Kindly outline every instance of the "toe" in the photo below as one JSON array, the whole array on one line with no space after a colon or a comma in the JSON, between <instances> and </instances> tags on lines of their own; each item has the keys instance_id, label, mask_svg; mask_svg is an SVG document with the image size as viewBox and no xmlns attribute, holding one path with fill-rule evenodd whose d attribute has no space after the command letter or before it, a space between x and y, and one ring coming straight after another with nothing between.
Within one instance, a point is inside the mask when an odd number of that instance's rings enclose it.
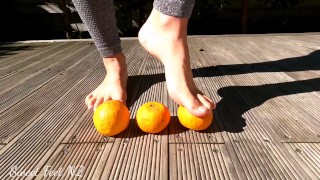
<instances>
[{"instance_id":1,"label":"toe","mask_svg":"<svg viewBox=\"0 0 320 180\"><path fill-rule=\"evenodd\" d=\"M93 108L95 103L97 99L95 97L91 97L88 101L87 103L88 109L92 109Z\"/></svg>"},{"instance_id":2,"label":"toe","mask_svg":"<svg viewBox=\"0 0 320 180\"><path fill-rule=\"evenodd\" d=\"M102 103L103 103L104 99L103 97L98 97L100 98L97 98L95 102L93 107L94 109L95 111L97 107Z\"/></svg>"},{"instance_id":3,"label":"toe","mask_svg":"<svg viewBox=\"0 0 320 180\"><path fill-rule=\"evenodd\" d=\"M88 106L89 99L90 100L93 96L93 94L91 93L87 96L86 96L85 100L85 104Z\"/></svg>"},{"instance_id":4,"label":"toe","mask_svg":"<svg viewBox=\"0 0 320 180\"><path fill-rule=\"evenodd\" d=\"M199 92L194 96L189 95L191 96L188 97L192 100L188 103L183 105L189 110L189 112L196 116L201 117L203 117L207 115L211 111L215 108L215 103L208 97Z\"/></svg>"},{"instance_id":5,"label":"toe","mask_svg":"<svg viewBox=\"0 0 320 180\"><path fill-rule=\"evenodd\" d=\"M197 93L197 97L203 106L204 106L208 109L211 110L216 108L214 107L216 107L214 102L208 97L204 95L198 94Z\"/></svg>"},{"instance_id":6,"label":"toe","mask_svg":"<svg viewBox=\"0 0 320 180\"><path fill-rule=\"evenodd\" d=\"M106 102L112 99L108 96L107 96L103 98L103 102Z\"/></svg>"},{"instance_id":7,"label":"toe","mask_svg":"<svg viewBox=\"0 0 320 180\"><path fill-rule=\"evenodd\" d=\"M208 113L209 115L210 110L210 108L209 110L206 106L202 105L199 105L201 106L195 106L189 109L190 112L194 115L199 117L203 117L207 115Z\"/></svg>"},{"instance_id":8,"label":"toe","mask_svg":"<svg viewBox=\"0 0 320 180\"><path fill-rule=\"evenodd\" d=\"M193 98L192 103L189 103L182 106L186 107L189 111L190 113L194 115L199 117L203 117L207 115L210 111L210 109L206 107L206 106L201 103L201 101L195 98Z\"/></svg>"}]
</instances>

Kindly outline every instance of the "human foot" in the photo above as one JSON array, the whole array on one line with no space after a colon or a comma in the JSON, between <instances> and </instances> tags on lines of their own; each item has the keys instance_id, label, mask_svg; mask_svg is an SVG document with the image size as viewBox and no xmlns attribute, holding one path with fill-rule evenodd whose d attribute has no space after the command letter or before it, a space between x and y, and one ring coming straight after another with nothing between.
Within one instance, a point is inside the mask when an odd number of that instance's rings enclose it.
<instances>
[{"instance_id":1,"label":"human foot","mask_svg":"<svg viewBox=\"0 0 320 180\"><path fill-rule=\"evenodd\" d=\"M88 108L91 109L93 108L94 110L102 103L109 100L118 100L124 103L126 103L127 94L126 93L126 85L128 76L127 73L127 68L125 60L125 56L121 53L120 53L116 55L108 58L103 58L103 62L107 72L106 76L102 83L93 91L86 97L85 102Z\"/></svg>"},{"instance_id":2,"label":"human foot","mask_svg":"<svg viewBox=\"0 0 320 180\"><path fill-rule=\"evenodd\" d=\"M139 32L139 40L142 46L151 54L161 61L165 67L165 73L168 90L170 96L177 104L185 106L191 113L199 117L207 115L211 110L215 108L213 101L198 90L194 82L190 64L190 60L187 42L187 28L188 18L178 18L162 14L158 10L153 9L148 19Z\"/></svg>"}]
</instances>

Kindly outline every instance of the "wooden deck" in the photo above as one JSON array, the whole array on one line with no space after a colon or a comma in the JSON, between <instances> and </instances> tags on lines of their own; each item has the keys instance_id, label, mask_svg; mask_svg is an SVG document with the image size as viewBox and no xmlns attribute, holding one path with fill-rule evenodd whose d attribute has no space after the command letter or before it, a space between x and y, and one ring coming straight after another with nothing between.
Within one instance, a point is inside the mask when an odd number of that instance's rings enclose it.
<instances>
[{"instance_id":1,"label":"wooden deck","mask_svg":"<svg viewBox=\"0 0 320 180\"><path fill-rule=\"evenodd\" d=\"M163 66L143 50L136 39L123 39L123 48L127 58L129 76L128 87L128 99L127 104L130 109L132 120L129 129L113 138L103 137L96 132L92 120L92 112L87 110L84 103L84 97L103 80L105 71L97 51L92 41L18 42L1 44L0 52L0 179L9 179L11 174L16 179L40 179L44 178L77 179L161 179L198 179L202 180L221 179L320 179L320 34L284 34L280 35L203 36L190 37L189 42L194 78L199 88L217 102L217 108L214 112L214 122L210 128L202 132L191 131L182 127L177 120L176 113L177 106L167 95ZM152 135L141 132L136 125L134 119L137 108L147 101L160 101L170 108L172 118L169 127L160 134ZM34 173L26 177L28 170Z\"/></svg>"}]
</instances>

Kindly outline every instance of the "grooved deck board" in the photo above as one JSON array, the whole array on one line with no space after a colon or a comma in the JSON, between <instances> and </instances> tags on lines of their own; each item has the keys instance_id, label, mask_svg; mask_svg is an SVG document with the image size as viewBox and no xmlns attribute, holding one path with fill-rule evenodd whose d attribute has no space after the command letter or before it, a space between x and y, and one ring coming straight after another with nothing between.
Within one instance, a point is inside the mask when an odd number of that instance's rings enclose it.
<instances>
[{"instance_id":1,"label":"grooved deck board","mask_svg":"<svg viewBox=\"0 0 320 180\"><path fill-rule=\"evenodd\" d=\"M0 52L1 58L0 60L1 66L0 70L3 70L15 64L22 63L20 62L26 61L49 51L50 49L62 46L60 45L65 43L43 43L38 42L40 43L8 43L0 46Z\"/></svg>"},{"instance_id":2,"label":"grooved deck board","mask_svg":"<svg viewBox=\"0 0 320 180\"><path fill-rule=\"evenodd\" d=\"M320 163L320 144L316 143L284 143L285 146L297 161L301 164L302 168L306 170L306 172L310 173L311 174L315 177L320 177L320 169L319 171Z\"/></svg>"},{"instance_id":3,"label":"grooved deck board","mask_svg":"<svg viewBox=\"0 0 320 180\"><path fill-rule=\"evenodd\" d=\"M320 47L319 43L320 37L319 35L316 35L312 36L298 36L293 39L285 36L277 36L277 38L281 40L282 43L291 44L298 45L296 46L311 48L315 49L319 49Z\"/></svg>"},{"instance_id":4,"label":"grooved deck board","mask_svg":"<svg viewBox=\"0 0 320 180\"><path fill-rule=\"evenodd\" d=\"M244 87L241 93L246 100L248 97L257 96L256 101L252 101L247 103L252 107L256 107L257 113L254 113L267 120L272 125L276 128L273 128L278 131L278 135L281 141L300 142L319 142L319 138L316 137L317 130L320 128L318 118L314 117L317 113L313 113L313 116L310 116L310 113L304 111L309 109L302 109L293 103L295 102L290 100L294 99L299 98L300 95L290 95L290 93L284 92L290 89L294 89L293 93L298 92L299 84L296 86L290 87L290 83L281 83L278 85L274 84L270 85L263 85L260 87L255 89L253 88ZM264 103L258 103L264 105L257 107L256 102L259 101ZM240 82L244 79L235 79L235 81ZM251 80L253 81L258 79L257 77L253 78L252 76ZM282 95L289 95L288 97L278 97ZM315 108L310 107L311 111L316 111ZM306 98L303 103L308 103ZM275 106L279 108L271 108ZM286 136L290 136L290 138L286 138ZM262 80L259 82L263 82Z\"/></svg>"},{"instance_id":5,"label":"grooved deck board","mask_svg":"<svg viewBox=\"0 0 320 180\"><path fill-rule=\"evenodd\" d=\"M87 117L88 113L83 102L85 95L92 91L92 87L98 84L104 77L100 75L105 71L103 67L98 54L96 50L89 54L91 57L84 57L92 60L94 63L87 61L83 61L83 66L76 68L77 74L82 74L82 78L73 84L75 86L71 88L65 93L45 112L33 122L31 127L25 129L13 140L7 144L6 149L1 149L0 154L2 160L1 164L3 172L0 173L3 177L8 177L8 171L12 165L11 163L19 164L23 164L22 169L32 169L45 166L47 160L60 143L62 143L66 136L78 121L83 121ZM9 159L12 157L11 153L18 153L20 158ZM26 163L31 159L36 158L37 161ZM132 47L124 47L124 52L125 52ZM33 152L36 148L36 154L24 153L27 152ZM19 151L19 147L25 150L23 152ZM91 64L89 69L87 63ZM89 71L85 73L84 69ZM8 167L4 168L6 164Z\"/></svg>"},{"instance_id":6,"label":"grooved deck board","mask_svg":"<svg viewBox=\"0 0 320 180\"><path fill-rule=\"evenodd\" d=\"M169 153L170 163L169 171L170 175L170 179L238 179L234 166L228 154L228 152L225 146L221 144L170 144L169 147L170 155Z\"/></svg>"},{"instance_id":7,"label":"grooved deck board","mask_svg":"<svg viewBox=\"0 0 320 180\"><path fill-rule=\"evenodd\" d=\"M46 84L56 78L56 77L61 75L67 70L75 64L79 63L79 59L77 59L82 57L80 56L85 56L87 52L88 53L92 52L95 48L88 48L90 49L83 50L83 52L79 51L76 55L72 53L63 55L70 61L66 61L63 63L57 64L56 66L51 69L46 69L27 77L25 81L22 81L16 85L11 88L10 88L3 92L0 96L2 100L0 104L0 112L2 112L20 101ZM55 60L58 61L60 60ZM20 76L19 79L20 81Z\"/></svg>"},{"instance_id":8,"label":"grooved deck board","mask_svg":"<svg viewBox=\"0 0 320 180\"><path fill-rule=\"evenodd\" d=\"M83 98L102 82L106 73L101 58L92 41L26 42L0 43L0 179L9 179L11 168L16 167L21 171L34 170L39 168L40 174L36 177L20 177L16 179L184 179L319 179L320 108L319 104L320 94L320 34L303 34L218 36L208 36L188 37L191 65L195 83L200 91L209 96L217 103L213 124L205 131L188 130L180 124L176 114L178 106L169 96L165 81L164 66L155 58L146 52L135 37L121 40L128 67L127 99L126 103L130 111L130 125L125 131L113 137L104 137L95 130L92 119L93 112L87 109ZM171 114L171 122L165 130L157 134L148 134L141 131L137 125L135 118L137 109L147 101L158 101L167 106ZM48 165L52 171L61 169L62 177L45 177L45 169ZM76 171L83 167L84 171L80 173L83 177L70 176L71 167Z\"/></svg>"},{"instance_id":9,"label":"grooved deck board","mask_svg":"<svg viewBox=\"0 0 320 180\"><path fill-rule=\"evenodd\" d=\"M53 146L58 146L64 137L72 127L75 122L80 119L87 108L81 103L77 103L82 101L85 95L78 95L79 92L89 92L84 87L96 80L93 78L87 78L80 82L76 87L72 88L70 92L66 93L57 103L53 105L52 109L38 118L40 119L31 127L25 130L24 134L19 135L16 137L17 141L10 141L15 144L7 145L6 149L1 149L0 154L2 160L1 163L1 178L8 177L8 171L10 167L16 164L20 164L22 169L31 169L43 166L47 159L51 154L49 148ZM96 73L100 71L95 71ZM41 159L45 157L42 161ZM35 161L30 162L31 160Z\"/></svg>"},{"instance_id":10,"label":"grooved deck board","mask_svg":"<svg viewBox=\"0 0 320 180\"><path fill-rule=\"evenodd\" d=\"M261 61L265 58L260 54L255 54L247 49L247 54L252 53L251 58L247 58L249 55L241 54L234 50L233 52L238 53L234 59L235 63L240 65L219 65L215 67L220 70L225 74L232 74L226 81L232 81L232 83L226 88L219 89L218 94L224 89L233 89L239 92L242 97L238 98L241 104L249 104L246 109L244 105L241 109L239 116L251 109L257 109L262 118L264 118L271 122L275 121L277 122L269 124L273 125L278 132L279 137L282 141L303 142L319 142L320 139L316 137L316 133L320 127L319 124L319 106L311 106L317 102L313 100L318 98L318 93L311 91L318 91L320 87L315 85L320 76L318 78L295 82L293 78L280 70L281 67L285 67L285 63L278 63L281 59L271 65L266 64L264 68L262 63L255 63L251 66L246 64L239 64L248 59L256 59ZM245 38L237 37L234 39L229 37L228 39L235 42L227 48L237 47L236 42L243 43L243 45L238 48L245 46ZM252 51L257 50L253 47L265 47L261 44L252 47ZM276 73L259 73L261 70L267 72L278 72ZM214 43L220 48L219 46L224 44L221 42ZM301 108L300 104L305 104L307 108ZM286 68L290 69L291 65L289 63ZM218 61L224 61L220 56ZM301 93L309 93L305 95L301 95ZM299 104L295 104L295 100L299 102ZM231 70L235 69L237 68L236 72ZM309 95L309 98L305 98L305 96ZM312 62L312 58L308 61ZM308 101L312 96L312 100ZM284 56L279 54L277 56ZM278 108L271 108L276 106ZM264 85L258 85L262 83ZM284 137L290 137L289 139ZM292 61L297 62L297 60Z\"/></svg>"},{"instance_id":11,"label":"grooved deck board","mask_svg":"<svg viewBox=\"0 0 320 180\"><path fill-rule=\"evenodd\" d=\"M75 143L73 144L62 144L55 150L53 155L47 161L45 166L39 169L39 175L34 179L51 179L56 177L50 173L50 169L52 171L58 171L59 179L77 179L75 178L84 179L91 179L94 177L99 177L102 173L99 168L101 161L108 156L112 147L112 143ZM74 155L77 154L77 156Z\"/></svg>"},{"instance_id":12,"label":"grooved deck board","mask_svg":"<svg viewBox=\"0 0 320 180\"><path fill-rule=\"evenodd\" d=\"M3 130L0 132L1 137L5 137L3 141L7 143L12 139L18 135L16 134L25 129L30 123L34 124L37 118L47 111L52 108L52 104L55 104L60 97L59 95L64 94L70 90L74 85L84 77L83 75L87 73L89 69L87 67L89 64L92 65L96 62L96 58L98 57L97 51L93 49L88 49L88 51L84 51L84 54L80 53L75 57L77 64L73 64L74 68L73 68L61 75L56 76L56 78L44 85L35 93L34 91L28 96L0 115L1 121L0 126ZM85 58L91 58L88 60ZM80 70L83 73L79 73ZM24 93L28 93L25 90ZM67 67L71 68L72 66ZM40 79L41 77L36 78Z\"/></svg>"},{"instance_id":13,"label":"grooved deck board","mask_svg":"<svg viewBox=\"0 0 320 180\"><path fill-rule=\"evenodd\" d=\"M64 43L59 46L53 47L54 48L49 48L43 52L40 53L36 56L29 59L22 59L22 60L7 66L2 67L2 70L0 74L0 79L4 79L9 78L16 74L20 72L24 72L27 70L33 70L35 71L39 69L43 69L44 67L49 65L55 61L52 61L52 57L55 57L55 55L61 55L59 58L59 56L54 60L58 60L69 50L73 50L73 52L76 48L74 47L80 42L75 42L77 43Z\"/></svg>"},{"instance_id":14,"label":"grooved deck board","mask_svg":"<svg viewBox=\"0 0 320 180\"><path fill-rule=\"evenodd\" d=\"M16 71L11 74L14 74L0 79L0 81L5 85L0 88L1 94L9 93L7 91L14 91L14 88L22 88L22 86L26 84L26 80L29 84L31 80L36 81L32 78L39 76L46 76L51 77L58 72L63 70L69 66L60 66L65 65L72 63L77 59L71 57L78 54L82 51L87 51L90 45L84 46L81 44L74 44L69 44L69 48L66 44L64 49L58 53L53 50L50 56L44 54L45 57L40 58L39 62L34 63L30 62L30 66L28 62Z\"/></svg>"}]
</instances>

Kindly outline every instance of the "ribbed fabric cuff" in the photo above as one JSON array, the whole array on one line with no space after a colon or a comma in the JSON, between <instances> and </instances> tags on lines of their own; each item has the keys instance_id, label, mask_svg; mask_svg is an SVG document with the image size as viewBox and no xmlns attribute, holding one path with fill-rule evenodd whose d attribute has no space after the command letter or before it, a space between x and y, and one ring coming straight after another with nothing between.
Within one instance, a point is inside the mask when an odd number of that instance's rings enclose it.
<instances>
[{"instance_id":1,"label":"ribbed fabric cuff","mask_svg":"<svg viewBox=\"0 0 320 180\"><path fill-rule=\"evenodd\" d=\"M117 54L122 52L122 49L121 44L116 44L116 45L109 47L99 47L97 48L100 53L101 57L105 58L110 57Z\"/></svg>"},{"instance_id":2,"label":"ribbed fabric cuff","mask_svg":"<svg viewBox=\"0 0 320 180\"><path fill-rule=\"evenodd\" d=\"M154 0L153 7L160 12L166 15L182 18L187 17L189 18L191 16L195 0Z\"/></svg>"}]
</instances>

